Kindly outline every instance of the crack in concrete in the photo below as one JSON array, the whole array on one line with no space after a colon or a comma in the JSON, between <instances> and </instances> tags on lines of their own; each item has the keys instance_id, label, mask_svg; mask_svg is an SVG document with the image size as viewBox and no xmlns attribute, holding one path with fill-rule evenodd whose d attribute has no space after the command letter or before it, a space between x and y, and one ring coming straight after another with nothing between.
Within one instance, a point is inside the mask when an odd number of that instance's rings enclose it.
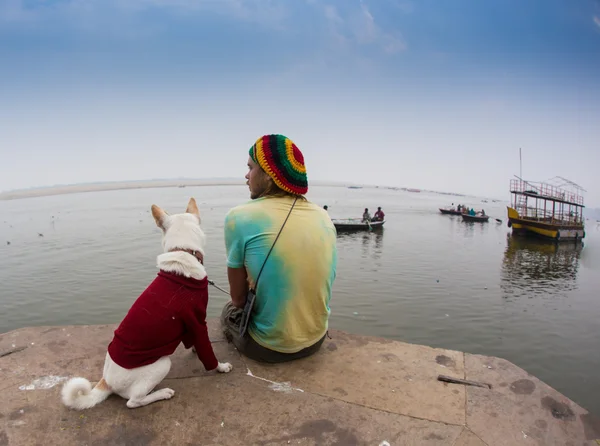
<instances>
[{"instance_id":1,"label":"crack in concrete","mask_svg":"<svg viewBox=\"0 0 600 446\"><path fill-rule=\"evenodd\" d=\"M467 429L465 426L459 433L458 435L452 443L451 446L455 446L463 434Z\"/></svg>"},{"instance_id":2,"label":"crack in concrete","mask_svg":"<svg viewBox=\"0 0 600 446\"><path fill-rule=\"evenodd\" d=\"M27 344L26 346L17 347L1 352L0 353L0 358L16 353L20 352L28 348Z\"/></svg>"},{"instance_id":3,"label":"crack in concrete","mask_svg":"<svg viewBox=\"0 0 600 446\"><path fill-rule=\"evenodd\" d=\"M480 436L475 433L469 428L467 426L467 428L469 431L470 432L481 441L484 445L489 446Z\"/></svg>"},{"instance_id":4,"label":"crack in concrete","mask_svg":"<svg viewBox=\"0 0 600 446\"><path fill-rule=\"evenodd\" d=\"M466 431L470 433L482 442L485 446L489 446L486 442L482 440L479 436L472 431L466 426L464 426L463 430L461 430L459 434L454 441L451 446L456 446L458 441Z\"/></svg>"},{"instance_id":5,"label":"crack in concrete","mask_svg":"<svg viewBox=\"0 0 600 446\"><path fill-rule=\"evenodd\" d=\"M394 412L360 403L352 402L333 396L307 390L301 390L301 392L311 395L315 395L324 398L328 398L348 404L381 412L405 417L417 420L437 423L448 426L459 426L466 427L466 412L465 415L465 424L458 424L450 423L438 420L434 420L401 413ZM244 357L237 349L235 349L238 353L240 360L249 372L249 368ZM463 368L464 376L466 376L466 371L465 356L464 352L461 352L463 357ZM465 408L466 406L466 388L465 390Z\"/></svg>"},{"instance_id":6,"label":"crack in concrete","mask_svg":"<svg viewBox=\"0 0 600 446\"><path fill-rule=\"evenodd\" d=\"M422 417L401 413L395 412L377 407L370 406L366 404L363 404L349 401L329 395L322 394L317 392L305 391L304 392L312 395L316 395L325 398L329 398L338 401L357 406L385 413L401 416L417 420L423 421L427 421L442 424L448 426L452 426L465 427L465 424L457 424L443 421L439 420L434 420Z\"/></svg>"},{"instance_id":7,"label":"crack in concrete","mask_svg":"<svg viewBox=\"0 0 600 446\"><path fill-rule=\"evenodd\" d=\"M447 426L467 427L465 424L458 424L411 415L403 413L394 412L392 411L355 402L348 401L337 397L316 392L293 388L293 389L305 394L317 396L326 399L332 399L347 404L355 406L362 407L367 409L398 416L400 416L422 421L432 422ZM214 375L206 375L202 376L192 376L185 378L166 378L164 381L187 379L206 378ZM274 384L283 384L253 375L246 373L245 376L257 379ZM249 371L248 366L247 369Z\"/></svg>"},{"instance_id":8,"label":"crack in concrete","mask_svg":"<svg viewBox=\"0 0 600 446\"><path fill-rule=\"evenodd\" d=\"M488 444L478 435L471 430L468 424L468 391L467 386L464 386L465 396L465 428L470 432L477 438L485 445L488 446ZM466 354L464 351L463 354L463 361L464 379L467 379L466 356Z\"/></svg>"},{"instance_id":9,"label":"crack in concrete","mask_svg":"<svg viewBox=\"0 0 600 446\"><path fill-rule=\"evenodd\" d=\"M8 385L4 387L0 387L0 392L1 392L14 386L14 387L18 387L18 383L21 381L16 380L15 381Z\"/></svg>"},{"instance_id":10,"label":"crack in concrete","mask_svg":"<svg viewBox=\"0 0 600 446\"><path fill-rule=\"evenodd\" d=\"M464 423L465 427L467 427L468 405L468 393L467 386L463 386L464 388ZM465 381L467 379L466 358L466 353L462 352L463 364L463 373Z\"/></svg>"},{"instance_id":11,"label":"crack in concrete","mask_svg":"<svg viewBox=\"0 0 600 446\"><path fill-rule=\"evenodd\" d=\"M437 423L448 426L459 426L466 427L466 412L465 415L465 424L455 424L437 420L433 420L421 417L405 414L394 412L387 410L367 405L354 402L350 402L346 400L330 395L326 395L316 392L301 390L304 393L312 395L316 395L323 398L328 398L348 404L373 410L381 412L395 415L402 416L413 419L423 421L427 421ZM237 349L235 349L238 353L240 360L249 372L249 368L244 357ZM466 388L465 390L465 408L466 406ZM463 354L463 363L465 366L464 352ZM466 369L467 368L463 367L464 374L466 374Z\"/></svg>"}]
</instances>

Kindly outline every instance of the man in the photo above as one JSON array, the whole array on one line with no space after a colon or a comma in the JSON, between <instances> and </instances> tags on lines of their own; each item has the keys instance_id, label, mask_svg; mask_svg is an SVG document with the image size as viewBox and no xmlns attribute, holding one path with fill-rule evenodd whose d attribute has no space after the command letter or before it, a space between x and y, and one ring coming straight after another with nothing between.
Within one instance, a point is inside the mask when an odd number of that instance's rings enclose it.
<instances>
[{"instance_id":1,"label":"man","mask_svg":"<svg viewBox=\"0 0 600 446\"><path fill-rule=\"evenodd\" d=\"M371 217L368 208L365 208L362 218L362 222L369 222L371 221Z\"/></svg>"},{"instance_id":2,"label":"man","mask_svg":"<svg viewBox=\"0 0 600 446\"><path fill-rule=\"evenodd\" d=\"M376 213L374 214L373 221L383 221L385 217L385 215L381 208L382 207L378 207Z\"/></svg>"},{"instance_id":3,"label":"man","mask_svg":"<svg viewBox=\"0 0 600 446\"><path fill-rule=\"evenodd\" d=\"M251 201L230 210L225 219L225 239L229 282L232 300L223 309L221 320L225 335L241 353L254 360L274 363L287 361L308 356L318 351L326 335L330 312L329 303L337 266L336 231L326 211L304 198L308 185L303 155L293 142L283 135L264 135L251 147L246 178L250 191ZM239 334L239 328L249 287L253 288L264 262L264 267L255 291L256 297L247 332L242 338ZM268 253L273 246L272 251L265 264ZM274 241L283 225L279 238Z\"/></svg>"}]
</instances>

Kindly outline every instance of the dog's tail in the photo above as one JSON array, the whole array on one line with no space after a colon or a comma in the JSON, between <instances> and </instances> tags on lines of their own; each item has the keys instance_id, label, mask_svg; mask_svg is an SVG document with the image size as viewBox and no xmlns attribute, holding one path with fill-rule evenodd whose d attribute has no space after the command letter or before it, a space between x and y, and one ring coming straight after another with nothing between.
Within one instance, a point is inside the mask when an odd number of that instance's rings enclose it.
<instances>
[{"instance_id":1,"label":"dog's tail","mask_svg":"<svg viewBox=\"0 0 600 446\"><path fill-rule=\"evenodd\" d=\"M66 382L62 389L62 401L67 407L78 410L87 409L93 407L106 399L113 391L103 378L99 381L94 388L87 379L79 377L75 377Z\"/></svg>"}]
</instances>

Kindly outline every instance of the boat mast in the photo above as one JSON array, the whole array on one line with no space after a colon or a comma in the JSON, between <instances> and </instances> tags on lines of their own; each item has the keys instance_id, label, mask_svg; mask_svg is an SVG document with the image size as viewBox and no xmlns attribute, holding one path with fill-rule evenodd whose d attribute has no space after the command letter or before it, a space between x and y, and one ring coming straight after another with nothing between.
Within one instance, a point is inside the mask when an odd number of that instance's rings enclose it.
<instances>
[{"instance_id":1,"label":"boat mast","mask_svg":"<svg viewBox=\"0 0 600 446\"><path fill-rule=\"evenodd\" d=\"M523 178L522 173L522 152L521 148L519 148L520 164L520 175L519 175L521 179Z\"/></svg>"}]
</instances>

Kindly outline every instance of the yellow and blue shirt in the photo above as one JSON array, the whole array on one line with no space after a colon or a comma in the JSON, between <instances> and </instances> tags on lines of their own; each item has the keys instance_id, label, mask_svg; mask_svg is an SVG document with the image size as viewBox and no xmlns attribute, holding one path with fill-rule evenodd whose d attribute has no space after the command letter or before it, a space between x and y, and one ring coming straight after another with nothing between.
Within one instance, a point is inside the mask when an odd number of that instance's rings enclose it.
<instances>
[{"instance_id":1,"label":"yellow and blue shirt","mask_svg":"<svg viewBox=\"0 0 600 446\"><path fill-rule=\"evenodd\" d=\"M329 304L337 265L336 230L327 212L314 204L299 198L265 265L256 290L256 299L248 331L251 337L259 344L266 348L283 353L294 353L312 345L322 338L327 331L330 312ZM260 198L231 209L225 218L225 240L228 268L246 268L250 285L253 286L270 249L290 210L294 196Z\"/></svg>"}]
</instances>

